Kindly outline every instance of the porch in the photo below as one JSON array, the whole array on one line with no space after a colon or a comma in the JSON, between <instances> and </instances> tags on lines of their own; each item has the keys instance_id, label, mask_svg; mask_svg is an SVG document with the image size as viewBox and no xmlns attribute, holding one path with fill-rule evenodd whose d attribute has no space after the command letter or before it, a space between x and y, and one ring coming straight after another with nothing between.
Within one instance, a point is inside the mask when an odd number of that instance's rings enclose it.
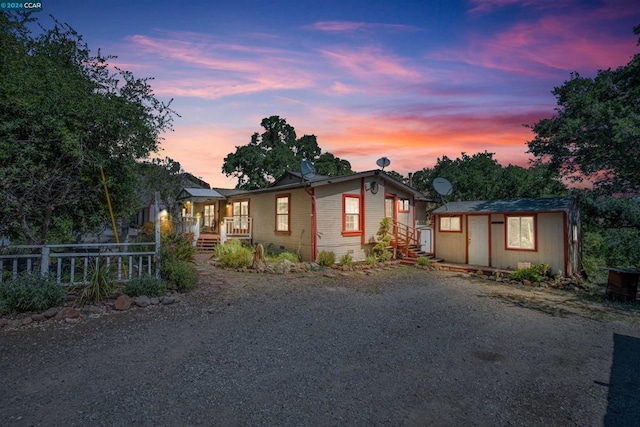
<instances>
[{"instance_id":1,"label":"porch","mask_svg":"<svg viewBox=\"0 0 640 427\"><path fill-rule=\"evenodd\" d=\"M174 222L177 231L183 233L189 233L193 235L194 246L198 249L198 252L212 252L217 244L223 244L228 240L234 239L245 240L251 242L253 237L252 229L253 227L253 217L226 217L222 220L219 228L219 232L214 232L215 229L209 226L203 226L200 218L194 218L186 217Z\"/></svg>"}]
</instances>

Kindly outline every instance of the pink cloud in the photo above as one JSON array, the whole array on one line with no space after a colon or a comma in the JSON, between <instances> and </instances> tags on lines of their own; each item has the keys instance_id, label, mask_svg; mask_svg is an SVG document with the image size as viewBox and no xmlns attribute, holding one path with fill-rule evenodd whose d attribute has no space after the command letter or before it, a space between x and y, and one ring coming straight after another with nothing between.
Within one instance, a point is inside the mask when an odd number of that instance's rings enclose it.
<instances>
[{"instance_id":1,"label":"pink cloud","mask_svg":"<svg viewBox=\"0 0 640 427\"><path fill-rule=\"evenodd\" d=\"M318 50L329 61L338 67L346 69L354 76L360 78L369 78L373 76L387 76L396 77L399 79L410 79L415 80L422 79L421 73L417 70L402 64L407 61L397 56L384 52L380 48L369 47L354 50L345 48L323 49Z\"/></svg>"},{"instance_id":2,"label":"pink cloud","mask_svg":"<svg viewBox=\"0 0 640 427\"><path fill-rule=\"evenodd\" d=\"M488 13L496 9L512 6L544 8L557 8L567 4L571 4L575 0L470 0L470 3L476 6L469 10L470 14Z\"/></svg>"}]
</instances>

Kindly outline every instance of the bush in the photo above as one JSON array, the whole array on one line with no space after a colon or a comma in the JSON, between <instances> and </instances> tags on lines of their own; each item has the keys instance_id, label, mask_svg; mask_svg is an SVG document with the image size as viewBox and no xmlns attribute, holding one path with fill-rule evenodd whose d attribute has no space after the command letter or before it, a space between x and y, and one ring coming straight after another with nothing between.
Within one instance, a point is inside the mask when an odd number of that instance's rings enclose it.
<instances>
[{"instance_id":1,"label":"bush","mask_svg":"<svg viewBox=\"0 0 640 427\"><path fill-rule=\"evenodd\" d=\"M540 264L533 264L531 267L517 270L510 274L510 279L520 281L528 280L532 282L540 282L546 279L551 277L551 273L549 265L544 263Z\"/></svg>"},{"instance_id":2,"label":"bush","mask_svg":"<svg viewBox=\"0 0 640 427\"><path fill-rule=\"evenodd\" d=\"M286 260L290 261L294 263L298 263L300 262L300 258L297 254L290 252L283 252L279 254L278 253L277 259L280 260Z\"/></svg>"},{"instance_id":3,"label":"bush","mask_svg":"<svg viewBox=\"0 0 640 427\"><path fill-rule=\"evenodd\" d=\"M377 258L373 255L368 255L366 258L366 264L371 265L373 265L377 263Z\"/></svg>"},{"instance_id":4,"label":"bush","mask_svg":"<svg viewBox=\"0 0 640 427\"><path fill-rule=\"evenodd\" d=\"M143 275L145 276L133 278L127 282L124 288L124 293L129 296L136 297L143 295L151 297L164 295L166 291L166 284L161 280L149 275Z\"/></svg>"},{"instance_id":5,"label":"bush","mask_svg":"<svg viewBox=\"0 0 640 427\"><path fill-rule=\"evenodd\" d=\"M417 265L422 266L430 266L431 264L431 262L429 258L422 256L420 257L418 257L416 261Z\"/></svg>"},{"instance_id":6,"label":"bush","mask_svg":"<svg viewBox=\"0 0 640 427\"><path fill-rule=\"evenodd\" d=\"M53 280L42 276L25 274L20 276L14 280L0 284L0 312L7 313L20 313L30 311L43 311L47 309L61 304L64 300L67 292Z\"/></svg>"},{"instance_id":7,"label":"bush","mask_svg":"<svg viewBox=\"0 0 640 427\"><path fill-rule=\"evenodd\" d=\"M233 239L225 243L226 244L216 246L214 256L223 267L236 268L251 267L253 259L253 249L244 245L237 239Z\"/></svg>"},{"instance_id":8,"label":"bush","mask_svg":"<svg viewBox=\"0 0 640 427\"><path fill-rule=\"evenodd\" d=\"M183 292L187 292L196 289L198 285L199 276L195 266L188 262L172 259L174 260L166 260L161 262L161 275L168 283L170 288Z\"/></svg>"},{"instance_id":9,"label":"bush","mask_svg":"<svg viewBox=\"0 0 640 427\"><path fill-rule=\"evenodd\" d=\"M332 251L321 251L318 255L318 264L322 266L331 266L335 264L335 253Z\"/></svg>"},{"instance_id":10,"label":"bush","mask_svg":"<svg viewBox=\"0 0 640 427\"><path fill-rule=\"evenodd\" d=\"M115 289L115 284L112 279L110 267L105 261L100 265L91 264L88 274L87 279L90 282L87 284L74 286L73 289L78 292L78 296L75 304L82 305L92 302L98 303L104 299L110 297Z\"/></svg>"},{"instance_id":11,"label":"bush","mask_svg":"<svg viewBox=\"0 0 640 427\"><path fill-rule=\"evenodd\" d=\"M340 265L345 266L351 266L353 262L352 256L348 253L347 253L343 255L340 260Z\"/></svg>"},{"instance_id":12,"label":"bush","mask_svg":"<svg viewBox=\"0 0 640 427\"><path fill-rule=\"evenodd\" d=\"M391 237L388 233L390 229L390 223L389 218L383 218L380 224L379 229L377 233L378 241L372 248L371 252L379 261L384 262L389 260L393 257L393 253L387 249L390 245Z\"/></svg>"},{"instance_id":13,"label":"bush","mask_svg":"<svg viewBox=\"0 0 640 427\"><path fill-rule=\"evenodd\" d=\"M177 233L174 232L161 236L161 258L170 258L178 260L192 262L197 249L193 246L193 238L191 234Z\"/></svg>"}]
</instances>

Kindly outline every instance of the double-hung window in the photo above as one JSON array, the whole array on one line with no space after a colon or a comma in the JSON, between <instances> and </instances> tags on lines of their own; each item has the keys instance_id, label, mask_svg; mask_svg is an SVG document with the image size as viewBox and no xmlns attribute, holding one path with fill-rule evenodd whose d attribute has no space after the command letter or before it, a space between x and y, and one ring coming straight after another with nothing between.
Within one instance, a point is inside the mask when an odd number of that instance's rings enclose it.
<instances>
[{"instance_id":1,"label":"double-hung window","mask_svg":"<svg viewBox=\"0 0 640 427\"><path fill-rule=\"evenodd\" d=\"M276 208L275 229L276 233L281 233L286 234L290 233L290 194L284 195L276 195Z\"/></svg>"},{"instance_id":2,"label":"double-hung window","mask_svg":"<svg viewBox=\"0 0 640 427\"><path fill-rule=\"evenodd\" d=\"M343 195L343 235L356 234L360 234L361 231L360 226L360 195Z\"/></svg>"},{"instance_id":3,"label":"double-hung window","mask_svg":"<svg viewBox=\"0 0 640 427\"><path fill-rule=\"evenodd\" d=\"M439 216L439 230L445 232L462 232L461 225L461 216Z\"/></svg>"}]
</instances>

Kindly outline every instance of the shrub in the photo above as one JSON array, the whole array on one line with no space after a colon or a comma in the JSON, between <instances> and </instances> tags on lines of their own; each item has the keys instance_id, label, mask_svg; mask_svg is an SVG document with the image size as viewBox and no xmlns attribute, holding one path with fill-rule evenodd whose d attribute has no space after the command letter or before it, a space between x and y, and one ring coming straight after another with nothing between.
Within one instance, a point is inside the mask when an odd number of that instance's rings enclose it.
<instances>
[{"instance_id":1,"label":"shrub","mask_svg":"<svg viewBox=\"0 0 640 427\"><path fill-rule=\"evenodd\" d=\"M149 275L143 275L145 276L133 278L127 282L124 288L124 293L132 297L144 295L151 297L164 295L166 291L166 284L161 280Z\"/></svg>"},{"instance_id":2,"label":"shrub","mask_svg":"<svg viewBox=\"0 0 640 427\"><path fill-rule=\"evenodd\" d=\"M336 263L335 262L335 253L332 251L321 251L318 255L318 264L322 266L331 266Z\"/></svg>"},{"instance_id":3,"label":"shrub","mask_svg":"<svg viewBox=\"0 0 640 427\"><path fill-rule=\"evenodd\" d=\"M192 261L197 250L193 245L192 234L177 233L174 232L161 236L161 258L172 258L181 261Z\"/></svg>"},{"instance_id":4,"label":"shrub","mask_svg":"<svg viewBox=\"0 0 640 427\"><path fill-rule=\"evenodd\" d=\"M366 264L371 265L373 265L377 263L377 258L373 255L368 255L366 258Z\"/></svg>"},{"instance_id":5,"label":"shrub","mask_svg":"<svg viewBox=\"0 0 640 427\"><path fill-rule=\"evenodd\" d=\"M522 269L517 270L510 274L510 279L520 281L528 280L532 282L540 282L551 276L549 265L543 263L541 264L535 264L530 267Z\"/></svg>"},{"instance_id":6,"label":"shrub","mask_svg":"<svg viewBox=\"0 0 640 427\"><path fill-rule=\"evenodd\" d=\"M252 265L253 255L253 251L250 247L243 245L239 240L235 239L227 242L225 244L216 246L214 256L222 266L226 267L235 268L249 267Z\"/></svg>"},{"instance_id":7,"label":"shrub","mask_svg":"<svg viewBox=\"0 0 640 427\"><path fill-rule=\"evenodd\" d=\"M278 253L277 259L280 260L286 260L290 261L294 263L298 263L300 262L300 258L297 254L290 252L283 252L279 254Z\"/></svg>"},{"instance_id":8,"label":"shrub","mask_svg":"<svg viewBox=\"0 0 640 427\"><path fill-rule=\"evenodd\" d=\"M343 255L340 260L340 265L345 266L351 266L353 262L352 256L348 253L347 253Z\"/></svg>"},{"instance_id":9,"label":"shrub","mask_svg":"<svg viewBox=\"0 0 640 427\"><path fill-rule=\"evenodd\" d=\"M173 259L162 261L161 268L161 275L168 283L170 288L183 292L187 292L196 289L198 285L199 276L195 266L188 262Z\"/></svg>"},{"instance_id":10,"label":"shrub","mask_svg":"<svg viewBox=\"0 0 640 427\"><path fill-rule=\"evenodd\" d=\"M417 265L422 266L430 266L431 264L431 262L429 258L422 256L420 257L418 257L416 261Z\"/></svg>"},{"instance_id":11,"label":"shrub","mask_svg":"<svg viewBox=\"0 0 640 427\"><path fill-rule=\"evenodd\" d=\"M104 299L110 297L115 289L115 284L112 280L110 266L104 261L100 266L92 263L89 269L87 279L89 283L88 284L78 285L73 287L74 290L78 291L78 296L75 304L82 305L92 302L98 303Z\"/></svg>"},{"instance_id":12,"label":"shrub","mask_svg":"<svg viewBox=\"0 0 640 427\"><path fill-rule=\"evenodd\" d=\"M0 311L4 313L18 313L30 311L42 311L61 304L64 300L66 292L61 286L57 285L55 281L50 278L41 276L24 274L14 280L0 284Z\"/></svg>"},{"instance_id":13,"label":"shrub","mask_svg":"<svg viewBox=\"0 0 640 427\"><path fill-rule=\"evenodd\" d=\"M388 233L390 229L390 223L389 218L384 218L380 223L379 229L377 233L378 241L372 248L371 252L378 260L382 262L390 260L393 256L392 252L388 250L391 241L391 237Z\"/></svg>"}]
</instances>

